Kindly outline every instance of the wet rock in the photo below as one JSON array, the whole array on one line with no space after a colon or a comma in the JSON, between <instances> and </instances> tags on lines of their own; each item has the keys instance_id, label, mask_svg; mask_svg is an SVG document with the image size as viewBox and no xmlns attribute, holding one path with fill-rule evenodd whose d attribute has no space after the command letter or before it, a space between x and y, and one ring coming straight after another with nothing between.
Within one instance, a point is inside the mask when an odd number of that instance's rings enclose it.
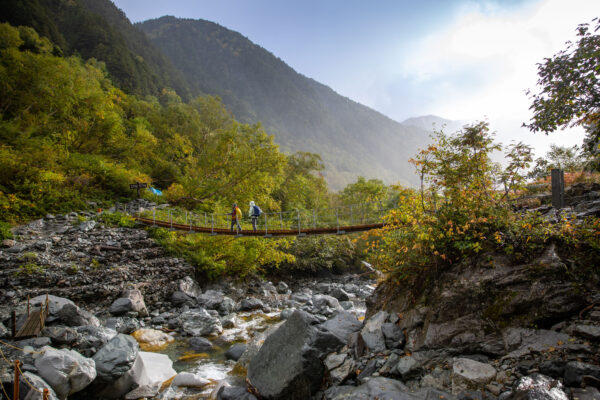
<instances>
[{"instance_id":1,"label":"wet rock","mask_svg":"<svg viewBox=\"0 0 600 400\"><path fill-rule=\"evenodd\" d=\"M497 371L493 366L466 358L456 358L453 360L452 379L452 393L455 394L468 390L475 390L482 389L495 378Z\"/></svg>"},{"instance_id":2,"label":"wet rock","mask_svg":"<svg viewBox=\"0 0 600 400\"><path fill-rule=\"evenodd\" d=\"M367 347L370 351L376 352L380 352L386 350L385 339L383 335L382 327L388 315L388 313L384 311L380 311L367 320L362 330L361 331L361 335Z\"/></svg>"},{"instance_id":3,"label":"wet rock","mask_svg":"<svg viewBox=\"0 0 600 400\"><path fill-rule=\"evenodd\" d=\"M136 388L125 394L124 399L127 400L134 400L141 399L154 398L158 394L161 387L161 382L155 382L155 383L142 386Z\"/></svg>"},{"instance_id":4,"label":"wet rock","mask_svg":"<svg viewBox=\"0 0 600 400\"><path fill-rule=\"evenodd\" d=\"M181 372L176 375L171 384L171 386L182 387L190 387L201 388L211 383L211 381L189 372Z\"/></svg>"},{"instance_id":5,"label":"wet rock","mask_svg":"<svg viewBox=\"0 0 600 400\"><path fill-rule=\"evenodd\" d=\"M139 345L133 337L121 334L118 334L97 351L95 355L92 357L96 364L97 376L104 381L113 381L123 376L126 372L130 370L139 352Z\"/></svg>"},{"instance_id":6,"label":"wet rock","mask_svg":"<svg viewBox=\"0 0 600 400\"><path fill-rule=\"evenodd\" d=\"M591 376L595 378L600 379L600 367L596 365L575 361L571 361L566 364L564 374L564 381L565 385L570 386L581 386L582 381L584 376Z\"/></svg>"},{"instance_id":7,"label":"wet rock","mask_svg":"<svg viewBox=\"0 0 600 400\"><path fill-rule=\"evenodd\" d=\"M248 371L248 378L252 384L265 399L291 398L308 398L318 390L323 375L324 367L320 358L326 350L336 351L327 347L331 342L322 338L321 333L315 326L316 320L304 311L297 311L268 337L259 351L251 360ZM329 332L330 337L334 336Z\"/></svg>"},{"instance_id":8,"label":"wet rock","mask_svg":"<svg viewBox=\"0 0 600 400\"><path fill-rule=\"evenodd\" d=\"M558 381L540 374L533 374L533 375L522 377L518 383L513 398L520 400L568 400L568 397L564 391L562 384Z\"/></svg>"},{"instance_id":9,"label":"wet rock","mask_svg":"<svg viewBox=\"0 0 600 400\"><path fill-rule=\"evenodd\" d=\"M264 309L265 306L261 300L256 298L246 298L241 301L240 306L240 311L251 311L260 309Z\"/></svg>"},{"instance_id":10,"label":"wet rock","mask_svg":"<svg viewBox=\"0 0 600 400\"><path fill-rule=\"evenodd\" d=\"M223 386L218 392L217 396L217 400L258 400L255 396L248 392L248 391L245 387L241 387Z\"/></svg>"},{"instance_id":11,"label":"wet rock","mask_svg":"<svg viewBox=\"0 0 600 400\"><path fill-rule=\"evenodd\" d=\"M181 324L182 330L190 336L208 336L221 334L223 330L219 319L210 315L205 309L194 309L182 313L179 317Z\"/></svg>"},{"instance_id":12,"label":"wet rock","mask_svg":"<svg viewBox=\"0 0 600 400\"><path fill-rule=\"evenodd\" d=\"M63 349L59 350L47 346L42 349L42 353L35 360L35 366L38 371L38 375L51 385L59 398L63 399L72 394L81 391L93 381L96 377L95 361L84 357L75 351Z\"/></svg>"},{"instance_id":13,"label":"wet rock","mask_svg":"<svg viewBox=\"0 0 600 400\"><path fill-rule=\"evenodd\" d=\"M231 360L237 361L241 356L243 354L247 347L247 345L243 343L237 343L233 345L226 351L225 355L226 359Z\"/></svg>"},{"instance_id":14,"label":"wet rock","mask_svg":"<svg viewBox=\"0 0 600 400\"><path fill-rule=\"evenodd\" d=\"M201 352L205 352L213 348L213 344L207 339L202 337L194 337L189 340L188 344L190 348L196 351Z\"/></svg>"},{"instance_id":15,"label":"wet rock","mask_svg":"<svg viewBox=\"0 0 600 400\"><path fill-rule=\"evenodd\" d=\"M131 334L137 341L143 351L156 351L163 348L167 346L167 344L173 342L175 339L170 335L161 331L156 330L152 329L139 329Z\"/></svg>"}]
</instances>

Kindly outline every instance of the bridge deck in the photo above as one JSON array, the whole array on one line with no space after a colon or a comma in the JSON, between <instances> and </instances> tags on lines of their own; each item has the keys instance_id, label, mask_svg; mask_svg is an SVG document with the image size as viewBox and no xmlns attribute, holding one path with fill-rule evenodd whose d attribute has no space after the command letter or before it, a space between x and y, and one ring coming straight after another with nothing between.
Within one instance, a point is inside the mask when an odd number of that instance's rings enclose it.
<instances>
[{"instance_id":1,"label":"bridge deck","mask_svg":"<svg viewBox=\"0 0 600 400\"><path fill-rule=\"evenodd\" d=\"M138 217L134 217L137 221L143 224L153 226L158 226L177 230L222 235L262 236L292 236L322 234L340 234L344 233L365 231L369 230L382 228L385 224L381 223L372 224L334 227L313 228L293 229L260 229L256 231L249 230L233 231L228 229L205 227L174 223L167 221L154 220L150 218Z\"/></svg>"}]
</instances>

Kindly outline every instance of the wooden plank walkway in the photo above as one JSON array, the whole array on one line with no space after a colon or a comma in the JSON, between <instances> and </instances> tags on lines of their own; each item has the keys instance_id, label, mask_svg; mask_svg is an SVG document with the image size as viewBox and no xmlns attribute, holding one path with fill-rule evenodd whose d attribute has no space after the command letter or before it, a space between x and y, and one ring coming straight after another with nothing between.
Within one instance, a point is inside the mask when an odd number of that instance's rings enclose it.
<instances>
[{"instance_id":1,"label":"wooden plank walkway","mask_svg":"<svg viewBox=\"0 0 600 400\"><path fill-rule=\"evenodd\" d=\"M298 236L320 234L340 234L364 231L381 228L385 225L383 223L360 225L318 228L292 229L260 229L256 231L250 230L232 231L228 229L220 228L203 227L176 223L172 223L168 221L154 220L150 218L138 217L133 217L139 222L146 225L163 227L177 230L220 235L247 236Z\"/></svg>"},{"instance_id":2,"label":"wooden plank walkway","mask_svg":"<svg viewBox=\"0 0 600 400\"><path fill-rule=\"evenodd\" d=\"M47 318L49 309L48 304L48 295L45 302L40 304L39 309L29 312L29 298L28 301L28 316L25 322L21 327L15 334L14 338L27 338L31 337L38 336L45 325L46 318Z\"/></svg>"}]
</instances>

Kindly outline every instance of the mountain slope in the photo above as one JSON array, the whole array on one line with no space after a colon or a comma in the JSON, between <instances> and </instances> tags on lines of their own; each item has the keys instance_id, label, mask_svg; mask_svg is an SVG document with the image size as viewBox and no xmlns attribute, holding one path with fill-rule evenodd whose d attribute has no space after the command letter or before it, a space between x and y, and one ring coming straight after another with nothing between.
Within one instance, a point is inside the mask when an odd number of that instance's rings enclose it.
<instances>
[{"instance_id":1,"label":"mountain slope","mask_svg":"<svg viewBox=\"0 0 600 400\"><path fill-rule=\"evenodd\" d=\"M418 127L402 125L369 108L337 94L332 89L298 73L272 54L241 35L209 21L164 17L137 24L186 77L193 94L203 93L220 96L239 121L251 123L261 121L268 133L273 134L285 150L301 150L321 153L326 165L326 177L333 189L339 189L360 175L379 178L387 182L416 183L412 168L407 162L428 139L427 133Z\"/></svg>"},{"instance_id":2,"label":"mountain slope","mask_svg":"<svg viewBox=\"0 0 600 400\"><path fill-rule=\"evenodd\" d=\"M132 25L124 14L110 0L0 0L1 9L0 22L7 22L15 26L23 25L33 27L40 35L48 37L67 55L78 54L85 60L93 58L104 62L113 81L126 92L141 95L151 94L157 96L166 87L174 88L183 98L189 98L189 93L185 81L180 74L154 45L148 40L146 36Z\"/></svg>"}]
</instances>

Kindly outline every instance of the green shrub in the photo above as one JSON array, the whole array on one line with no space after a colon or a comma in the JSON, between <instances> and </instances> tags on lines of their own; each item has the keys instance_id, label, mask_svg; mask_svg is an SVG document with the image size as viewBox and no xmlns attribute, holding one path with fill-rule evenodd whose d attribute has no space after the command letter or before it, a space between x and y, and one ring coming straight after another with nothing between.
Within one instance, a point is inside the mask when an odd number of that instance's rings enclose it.
<instances>
[{"instance_id":1,"label":"green shrub","mask_svg":"<svg viewBox=\"0 0 600 400\"><path fill-rule=\"evenodd\" d=\"M104 212L99 217L102 222L110 226L116 226L121 227L132 228L136 226L136 220L128 214L119 212L110 213Z\"/></svg>"},{"instance_id":2,"label":"green shrub","mask_svg":"<svg viewBox=\"0 0 600 400\"><path fill-rule=\"evenodd\" d=\"M45 269L46 268L35 263L27 263L22 265L18 266L18 270L14 272L14 277L38 275L44 273Z\"/></svg>"},{"instance_id":3,"label":"green shrub","mask_svg":"<svg viewBox=\"0 0 600 400\"><path fill-rule=\"evenodd\" d=\"M0 221L0 240L8 239L12 239L13 235L11 231L11 226L9 223Z\"/></svg>"}]
</instances>

